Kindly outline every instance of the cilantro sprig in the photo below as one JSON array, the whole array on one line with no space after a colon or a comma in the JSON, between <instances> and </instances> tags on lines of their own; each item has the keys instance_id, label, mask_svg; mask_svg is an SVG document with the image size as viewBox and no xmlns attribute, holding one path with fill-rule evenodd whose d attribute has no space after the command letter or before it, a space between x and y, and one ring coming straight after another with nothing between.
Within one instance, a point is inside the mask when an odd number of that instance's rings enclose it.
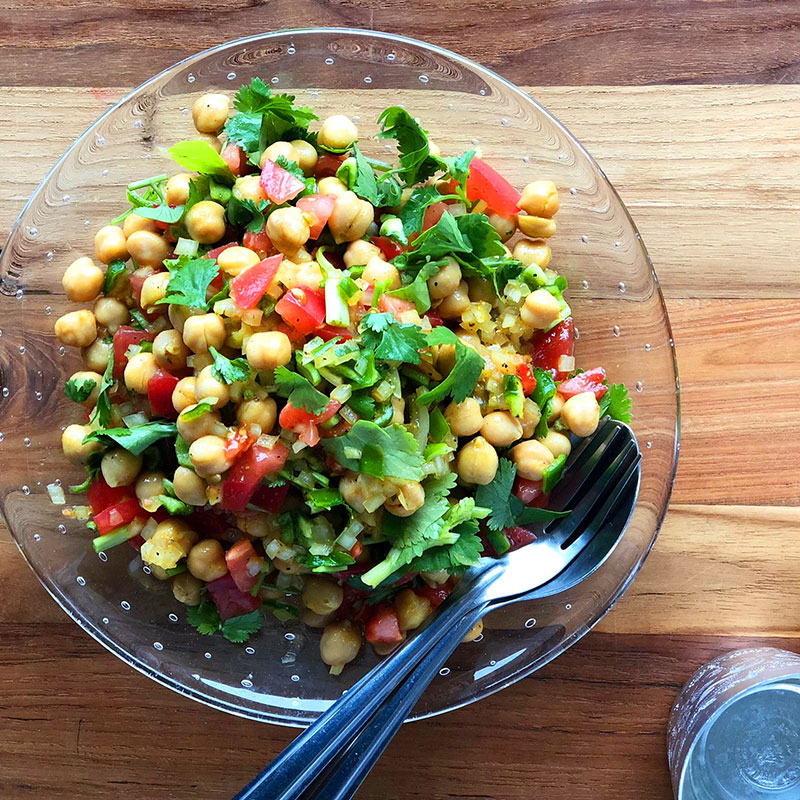
<instances>
[{"instance_id":1,"label":"cilantro sprig","mask_svg":"<svg viewBox=\"0 0 800 800\"><path fill-rule=\"evenodd\" d=\"M245 358L229 359L220 353L215 347L211 346L209 351L213 358L212 371L212 375L219 380L227 384L232 384L238 382L244 382L250 379L251 369L249 364Z\"/></svg>"},{"instance_id":2,"label":"cilantro sprig","mask_svg":"<svg viewBox=\"0 0 800 800\"><path fill-rule=\"evenodd\" d=\"M308 379L291 371L284 366L277 366L274 375L277 393L282 397L286 397L293 406L298 409L302 408L312 415L319 415L324 411L329 402L329 398L314 387Z\"/></svg>"},{"instance_id":3,"label":"cilantro sprig","mask_svg":"<svg viewBox=\"0 0 800 800\"><path fill-rule=\"evenodd\" d=\"M391 313L377 313L373 312L365 315L361 323L361 338L363 346L367 349L373 351L378 358L391 361L396 361L414 364L419 364L421 359L420 351L428 345L426 337L418 325L399 323Z\"/></svg>"},{"instance_id":4,"label":"cilantro sprig","mask_svg":"<svg viewBox=\"0 0 800 800\"><path fill-rule=\"evenodd\" d=\"M632 414L631 410L632 402L627 389L624 384L611 384L608 388L608 390L599 401L601 417L607 415L616 420L630 425L632 418Z\"/></svg>"},{"instance_id":5,"label":"cilantro sprig","mask_svg":"<svg viewBox=\"0 0 800 800\"><path fill-rule=\"evenodd\" d=\"M255 633L259 631L263 624L263 616L258 610L222 621L215 604L206 598L204 598L198 606L191 606L187 608L187 621L203 635L212 635L220 631L225 639L233 643L244 643Z\"/></svg>"},{"instance_id":6,"label":"cilantro sprig","mask_svg":"<svg viewBox=\"0 0 800 800\"><path fill-rule=\"evenodd\" d=\"M170 272L170 277L165 297L156 303L161 304L172 304L205 309L209 308L210 303L207 297L208 287L217 277L219 273L219 268L215 259L193 257L182 255L176 259L164 261Z\"/></svg>"}]
</instances>

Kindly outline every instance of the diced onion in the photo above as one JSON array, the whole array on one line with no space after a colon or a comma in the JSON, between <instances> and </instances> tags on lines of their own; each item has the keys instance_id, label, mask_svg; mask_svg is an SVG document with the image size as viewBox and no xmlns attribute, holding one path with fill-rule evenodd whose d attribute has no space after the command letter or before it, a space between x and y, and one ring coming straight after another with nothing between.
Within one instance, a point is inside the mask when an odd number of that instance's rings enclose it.
<instances>
[{"instance_id":1,"label":"diced onion","mask_svg":"<svg viewBox=\"0 0 800 800\"><path fill-rule=\"evenodd\" d=\"M357 541L357 537L349 533L342 533L336 541L337 544L347 551L351 550Z\"/></svg>"},{"instance_id":2,"label":"diced onion","mask_svg":"<svg viewBox=\"0 0 800 800\"><path fill-rule=\"evenodd\" d=\"M155 519L149 518L147 522L142 528L139 535L145 540L151 539L154 534L158 524Z\"/></svg>"},{"instance_id":3,"label":"diced onion","mask_svg":"<svg viewBox=\"0 0 800 800\"><path fill-rule=\"evenodd\" d=\"M199 244L197 241L189 238L179 237L175 246L174 251L176 255L184 255L193 256L198 252Z\"/></svg>"},{"instance_id":4,"label":"diced onion","mask_svg":"<svg viewBox=\"0 0 800 800\"><path fill-rule=\"evenodd\" d=\"M572 372L575 368L575 357L563 354L559 356L557 364L557 371L562 372Z\"/></svg>"},{"instance_id":5,"label":"diced onion","mask_svg":"<svg viewBox=\"0 0 800 800\"><path fill-rule=\"evenodd\" d=\"M137 412L123 417L123 421L127 428L131 429L148 423L148 417L142 412Z\"/></svg>"},{"instance_id":6,"label":"diced onion","mask_svg":"<svg viewBox=\"0 0 800 800\"><path fill-rule=\"evenodd\" d=\"M266 434L262 434L257 441L257 445L267 449L271 449L275 447L278 442L278 437Z\"/></svg>"},{"instance_id":7,"label":"diced onion","mask_svg":"<svg viewBox=\"0 0 800 800\"><path fill-rule=\"evenodd\" d=\"M352 394L352 389L350 385L346 384L342 384L334 389L331 394L331 399L343 404L347 402Z\"/></svg>"},{"instance_id":8,"label":"diced onion","mask_svg":"<svg viewBox=\"0 0 800 800\"><path fill-rule=\"evenodd\" d=\"M249 325L256 326L260 325L263 317L263 311L258 308L246 310L242 315L242 321Z\"/></svg>"},{"instance_id":9,"label":"diced onion","mask_svg":"<svg viewBox=\"0 0 800 800\"><path fill-rule=\"evenodd\" d=\"M285 573L279 573L275 580L275 585L281 588L290 588L293 584L293 576L289 574Z\"/></svg>"},{"instance_id":10,"label":"diced onion","mask_svg":"<svg viewBox=\"0 0 800 800\"><path fill-rule=\"evenodd\" d=\"M298 440L293 443L291 447L293 452L296 453L300 452L308 446L305 442Z\"/></svg>"},{"instance_id":11,"label":"diced onion","mask_svg":"<svg viewBox=\"0 0 800 800\"><path fill-rule=\"evenodd\" d=\"M359 417L353 409L345 405L338 412L343 419L352 425L353 424L358 421Z\"/></svg>"},{"instance_id":12,"label":"diced onion","mask_svg":"<svg viewBox=\"0 0 800 800\"><path fill-rule=\"evenodd\" d=\"M466 206L462 203L453 203L448 205L446 209L451 215L455 217L463 215L467 213Z\"/></svg>"},{"instance_id":13,"label":"diced onion","mask_svg":"<svg viewBox=\"0 0 800 800\"><path fill-rule=\"evenodd\" d=\"M46 488L51 501L55 505L65 505L66 501L65 494L62 486L54 483L46 485Z\"/></svg>"}]
</instances>

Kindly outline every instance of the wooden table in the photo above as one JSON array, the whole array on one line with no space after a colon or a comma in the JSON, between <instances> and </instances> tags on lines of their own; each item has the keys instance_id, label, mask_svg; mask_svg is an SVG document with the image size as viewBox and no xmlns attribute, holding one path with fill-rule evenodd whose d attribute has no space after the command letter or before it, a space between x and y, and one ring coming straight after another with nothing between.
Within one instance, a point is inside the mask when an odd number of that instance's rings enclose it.
<instances>
[{"instance_id":1,"label":"wooden table","mask_svg":"<svg viewBox=\"0 0 800 800\"><path fill-rule=\"evenodd\" d=\"M697 665L729 649L762 642L797 649L800 473L800 282L794 280L800 245L800 87L800 4L792 0L668 0L629 2L562 0L481 2L406 0L290 0L174 3L5 0L0 6L0 244L31 190L75 135L134 83L196 50L248 33L314 23L382 29L424 38L476 58L527 88L559 117L595 155L631 209L657 267L669 306L682 374L684 417L683 453L672 505L657 545L633 587L597 630L536 675L475 706L403 729L359 795L366 800L478 798L497 800L666 800L671 796L665 756L665 723L675 694ZM0 795L4 798L227 798L295 735L294 731L246 722L186 701L124 666L73 625L46 595L3 532L0 538Z\"/></svg>"}]
</instances>

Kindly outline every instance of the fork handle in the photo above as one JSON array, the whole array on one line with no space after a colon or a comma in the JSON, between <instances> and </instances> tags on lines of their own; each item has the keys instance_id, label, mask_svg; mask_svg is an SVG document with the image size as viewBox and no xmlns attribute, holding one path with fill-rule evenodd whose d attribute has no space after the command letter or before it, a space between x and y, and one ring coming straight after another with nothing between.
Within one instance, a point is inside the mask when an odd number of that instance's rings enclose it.
<instances>
[{"instance_id":1,"label":"fork handle","mask_svg":"<svg viewBox=\"0 0 800 800\"><path fill-rule=\"evenodd\" d=\"M483 566L469 570L437 614L429 618L428 624L351 688L236 796L232 800L299 800L307 788L331 762L332 758L345 748L395 689L402 683L429 651L469 613L484 605L484 590L503 573L504 563L498 560L486 561Z\"/></svg>"},{"instance_id":2,"label":"fork handle","mask_svg":"<svg viewBox=\"0 0 800 800\"><path fill-rule=\"evenodd\" d=\"M347 750L340 755L323 776L304 796L308 800L351 800L356 792L440 669L467 633L488 610L486 604L470 611L447 632L428 653L406 680L379 708L370 721L353 740Z\"/></svg>"}]
</instances>

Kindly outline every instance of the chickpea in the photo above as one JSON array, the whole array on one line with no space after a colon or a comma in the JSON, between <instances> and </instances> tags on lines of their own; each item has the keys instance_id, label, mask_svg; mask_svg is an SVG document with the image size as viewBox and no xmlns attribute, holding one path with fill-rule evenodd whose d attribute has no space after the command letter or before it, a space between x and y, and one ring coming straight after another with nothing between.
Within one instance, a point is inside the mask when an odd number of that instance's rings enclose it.
<instances>
[{"instance_id":1,"label":"chickpea","mask_svg":"<svg viewBox=\"0 0 800 800\"><path fill-rule=\"evenodd\" d=\"M496 411L486 415L481 428L481 435L492 445L496 447L505 447L522 438L523 434L523 427L521 422L506 411Z\"/></svg>"},{"instance_id":2,"label":"chickpea","mask_svg":"<svg viewBox=\"0 0 800 800\"><path fill-rule=\"evenodd\" d=\"M140 474L136 481L135 488L136 497L145 508L148 501L152 501L160 495L164 493L164 474L156 471L147 471Z\"/></svg>"},{"instance_id":3,"label":"chickpea","mask_svg":"<svg viewBox=\"0 0 800 800\"><path fill-rule=\"evenodd\" d=\"M462 481L469 484L487 485L494 479L499 463L497 452L493 446L482 436L477 436L458 451L455 461L455 469Z\"/></svg>"},{"instance_id":4,"label":"chickpea","mask_svg":"<svg viewBox=\"0 0 800 800\"><path fill-rule=\"evenodd\" d=\"M113 350L113 346L110 340L108 341L101 338L97 338L89 345L82 350L82 356L88 369L94 372L103 373L108 365L109 358Z\"/></svg>"},{"instance_id":5,"label":"chickpea","mask_svg":"<svg viewBox=\"0 0 800 800\"><path fill-rule=\"evenodd\" d=\"M556 224L553 220L542 217L519 214L517 217L517 224L520 231L527 237L544 239L549 238L555 234L556 230Z\"/></svg>"},{"instance_id":6,"label":"chickpea","mask_svg":"<svg viewBox=\"0 0 800 800\"><path fill-rule=\"evenodd\" d=\"M332 195L341 196L348 192L347 186L338 178L334 176L328 176L320 180L317 185L318 193L325 195Z\"/></svg>"},{"instance_id":7,"label":"chickpea","mask_svg":"<svg viewBox=\"0 0 800 800\"><path fill-rule=\"evenodd\" d=\"M230 390L227 384L219 380L213 373L213 366L209 365L202 369L196 379L195 388L196 394L202 401L215 401L211 404L215 407L221 408L227 404L230 400Z\"/></svg>"},{"instance_id":8,"label":"chickpea","mask_svg":"<svg viewBox=\"0 0 800 800\"><path fill-rule=\"evenodd\" d=\"M337 244L354 241L362 237L374 220L374 208L369 202L359 199L352 191L346 191L338 196L332 213L328 221L328 228Z\"/></svg>"},{"instance_id":9,"label":"chickpea","mask_svg":"<svg viewBox=\"0 0 800 800\"><path fill-rule=\"evenodd\" d=\"M65 272L62 278L62 285L69 299L74 302L88 302L94 299L101 290L104 282L104 272L94 264L91 258L83 257L72 262Z\"/></svg>"},{"instance_id":10,"label":"chickpea","mask_svg":"<svg viewBox=\"0 0 800 800\"><path fill-rule=\"evenodd\" d=\"M187 202L189 195L191 182L194 176L188 173L180 173L170 177L167 182L165 188L165 199L168 204L174 206L183 205Z\"/></svg>"},{"instance_id":11,"label":"chickpea","mask_svg":"<svg viewBox=\"0 0 800 800\"><path fill-rule=\"evenodd\" d=\"M267 159L276 162L279 157L282 156L291 162L298 164L300 156L295 148L291 143L283 141L277 141L268 146L264 151L259 162L259 166L263 169L265 163Z\"/></svg>"},{"instance_id":12,"label":"chickpea","mask_svg":"<svg viewBox=\"0 0 800 800\"><path fill-rule=\"evenodd\" d=\"M116 448L104 453L101 462L101 472L107 484L113 488L130 485L135 481L142 465L142 456L133 454L122 448Z\"/></svg>"},{"instance_id":13,"label":"chickpea","mask_svg":"<svg viewBox=\"0 0 800 800\"><path fill-rule=\"evenodd\" d=\"M330 666L340 667L354 660L358 654L362 643L361 634L357 627L349 620L345 620L325 626L320 642L320 652L322 660Z\"/></svg>"},{"instance_id":14,"label":"chickpea","mask_svg":"<svg viewBox=\"0 0 800 800\"><path fill-rule=\"evenodd\" d=\"M183 336L184 343L195 353L208 353L211 346L218 349L223 346L226 336L225 324L222 318L212 313L189 317L184 323Z\"/></svg>"},{"instance_id":15,"label":"chickpea","mask_svg":"<svg viewBox=\"0 0 800 800\"><path fill-rule=\"evenodd\" d=\"M78 371L71 376L69 380L78 384L88 380L92 381L94 385L89 395L81 404L91 408L95 405L99 391L100 385L102 381L102 374L94 371Z\"/></svg>"},{"instance_id":16,"label":"chickpea","mask_svg":"<svg viewBox=\"0 0 800 800\"><path fill-rule=\"evenodd\" d=\"M142 285L140 296L139 304L142 309L151 312L158 309L158 303L166 297L170 276L170 272L156 272L145 279Z\"/></svg>"},{"instance_id":17,"label":"chickpea","mask_svg":"<svg viewBox=\"0 0 800 800\"><path fill-rule=\"evenodd\" d=\"M174 473L173 482L173 489L178 499L190 505L197 506L204 506L207 501L206 489L207 483L191 469L183 466L179 466Z\"/></svg>"},{"instance_id":18,"label":"chickpea","mask_svg":"<svg viewBox=\"0 0 800 800\"><path fill-rule=\"evenodd\" d=\"M528 294L520 311L520 318L525 325L538 329L546 329L558 320L561 313L561 307L557 298L546 289L542 288Z\"/></svg>"},{"instance_id":19,"label":"chickpea","mask_svg":"<svg viewBox=\"0 0 800 800\"><path fill-rule=\"evenodd\" d=\"M318 144L322 147L335 150L342 150L347 148L358 139L358 130L356 125L345 115L338 114L327 117L322 123L318 136Z\"/></svg>"},{"instance_id":20,"label":"chickpea","mask_svg":"<svg viewBox=\"0 0 800 800\"><path fill-rule=\"evenodd\" d=\"M408 588L400 592L394 599L394 608L397 615L400 629L404 632L418 628L422 623L432 612L432 605L428 599Z\"/></svg>"},{"instance_id":21,"label":"chickpea","mask_svg":"<svg viewBox=\"0 0 800 800\"><path fill-rule=\"evenodd\" d=\"M261 260L256 252L248 248L239 246L235 246L226 249L217 256L217 262L221 270L227 274L235 277L248 268L257 264Z\"/></svg>"},{"instance_id":22,"label":"chickpea","mask_svg":"<svg viewBox=\"0 0 800 800\"><path fill-rule=\"evenodd\" d=\"M91 344L97 336L95 316L90 310L79 310L66 313L56 321L54 328L57 338L65 345L79 347L85 347Z\"/></svg>"},{"instance_id":23,"label":"chickpea","mask_svg":"<svg viewBox=\"0 0 800 800\"><path fill-rule=\"evenodd\" d=\"M127 388L136 393L146 395L148 382L158 370L159 366L152 352L139 352L130 358L124 369L124 382Z\"/></svg>"},{"instance_id":24,"label":"chickpea","mask_svg":"<svg viewBox=\"0 0 800 800\"><path fill-rule=\"evenodd\" d=\"M550 219L558 212L560 205L557 187L552 181L539 180L527 184L522 192L518 207L532 216Z\"/></svg>"},{"instance_id":25,"label":"chickpea","mask_svg":"<svg viewBox=\"0 0 800 800\"><path fill-rule=\"evenodd\" d=\"M315 168L318 160L318 154L312 143L299 139L290 142L298 156L296 161L306 177L313 174Z\"/></svg>"},{"instance_id":26,"label":"chickpea","mask_svg":"<svg viewBox=\"0 0 800 800\"><path fill-rule=\"evenodd\" d=\"M562 455L568 455L571 451L571 443L569 437L563 434L553 430L549 430L546 437L538 438L535 440L545 445L552 452L555 457Z\"/></svg>"},{"instance_id":27,"label":"chickpea","mask_svg":"<svg viewBox=\"0 0 800 800\"><path fill-rule=\"evenodd\" d=\"M130 313L127 307L123 303L116 299L111 297L99 297L95 303L93 311L98 325L107 329L109 333L115 333L119 327L126 324L130 319Z\"/></svg>"},{"instance_id":28,"label":"chickpea","mask_svg":"<svg viewBox=\"0 0 800 800\"><path fill-rule=\"evenodd\" d=\"M230 466L225 447L225 439L215 435L205 435L194 440L189 449L189 455L196 472L202 477L208 477L225 472Z\"/></svg>"},{"instance_id":29,"label":"chickpea","mask_svg":"<svg viewBox=\"0 0 800 800\"><path fill-rule=\"evenodd\" d=\"M220 139L218 135L212 134L202 134L196 138L206 141L217 153L221 153L223 146L222 140Z\"/></svg>"},{"instance_id":30,"label":"chickpea","mask_svg":"<svg viewBox=\"0 0 800 800\"><path fill-rule=\"evenodd\" d=\"M309 575L305 580L302 595L302 600L305 606L313 612L322 616L335 611L341 606L343 599L343 588L333 580L319 575Z\"/></svg>"},{"instance_id":31,"label":"chickpea","mask_svg":"<svg viewBox=\"0 0 800 800\"><path fill-rule=\"evenodd\" d=\"M543 444L536 440L529 440L520 443L510 450L510 455L517 468L517 473L520 477L530 480L537 481L542 479L544 469L552 463L554 459L553 453Z\"/></svg>"},{"instance_id":32,"label":"chickpea","mask_svg":"<svg viewBox=\"0 0 800 800\"><path fill-rule=\"evenodd\" d=\"M63 432L61 437L62 449L64 454L67 459L76 464L85 464L92 453L102 450L102 445L98 442L94 441L84 444L83 439L92 432L88 425L70 424Z\"/></svg>"},{"instance_id":33,"label":"chickpea","mask_svg":"<svg viewBox=\"0 0 800 800\"><path fill-rule=\"evenodd\" d=\"M541 417L541 412L538 405L530 398L525 398L523 405L523 414L521 421L523 432L523 438L528 439L534 436L535 429L539 422Z\"/></svg>"},{"instance_id":34,"label":"chickpea","mask_svg":"<svg viewBox=\"0 0 800 800\"><path fill-rule=\"evenodd\" d=\"M221 578L228 573L228 569L222 544L217 539L204 539L195 544L189 552L186 563L189 572L197 579L208 582Z\"/></svg>"},{"instance_id":35,"label":"chickpea","mask_svg":"<svg viewBox=\"0 0 800 800\"><path fill-rule=\"evenodd\" d=\"M173 578L171 587L173 595L178 602L188 606L196 606L200 604L201 596L202 582L187 571L178 575Z\"/></svg>"},{"instance_id":36,"label":"chickpea","mask_svg":"<svg viewBox=\"0 0 800 800\"><path fill-rule=\"evenodd\" d=\"M177 330L170 329L159 332L153 342L153 354L160 367L173 371L186 367L186 360L190 352L184 343L181 335Z\"/></svg>"},{"instance_id":37,"label":"chickpea","mask_svg":"<svg viewBox=\"0 0 800 800\"><path fill-rule=\"evenodd\" d=\"M309 240L310 228L306 216L301 209L292 206L288 206L283 208L279 208L272 212L267 219L266 231L274 246L283 253L287 255L292 255Z\"/></svg>"},{"instance_id":38,"label":"chickpea","mask_svg":"<svg viewBox=\"0 0 800 800\"><path fill-rule=\"evenodd\" d=\"M277 410L275 401L271 398L267 397L262 398L256 397L250 400L246 400L239 404L236 411L236 418L239 425L254 424L259 425L262 433L270 433L274 426L277 418Z\"/></svg>"},{"instance_id":39,"label":"chickpea","mask_svg":"<svg viewBox=\"0 0 800 800\"><path fill-rule=\"evenodd\" d=\"M291 361L292 351L291 342L286 334L278 331L260 332L254 334L249 338L245 347L245 355L248 361L256 370L273 369L281 365L285 366Z\"/></svg>"},{"instance_id":40,"label":"chickpea","mask_svg":"<svg viewBox=\"0 0 800 800\"><path fill-rule=\"evenodd\" d=\"M212 244L217 242L224 236L226 227L225 218L225 207L218 203L204 200L193 205L185 215L184 224L191 238L202 244Z\"/></svg>"},{"instance_id":41,"label":"chickpea","mask_svg":"<svg viewBox=\"0 0 800 800\"><path fill-rule=\"evenodd\" d=\"M112 225L108 225L101 228L96 234L94 239L95 253L97 258L106 265L115 260L121 260L126 261L129 257L125 235L120 227Z\"/></svg>"},{"instance_id":42,"label":"chickpea","mask_svg":"<svg viewBox=\"0 0 800 800\"><path fill-rule=\"evenodd\" d=\"M557 394L552 399L550 413L548 416L548 423L551 423L560 417L564 404L564 399L561 395Z\"/></svg>"},{"instance_id":43,"label":"chickpea","mask_svg":"<svg viewBox=\"0 0 800 800\"><path fill-rule=\"evenodd\" d=\"M488 218L490 224L499 235L501 242L505 242L515 234L517 222L515 214L509 216L496 213L491 213Z\"/></svg>"},{"instance_id":44,"label":"chickpea","mask_svg":"<svg viewBox=\"0 0 800 800\"><path fill-rule=\"evenodd\" d=\"M401 285L401 280L399 272L396 267L386 261L382 258L375 256L369 262L366 266L362 274L362 278L371 284L375 285L382 281L386 286L387 290L392 290L399 289Z\"/></svg>"},{"instance_id":45,"label":"chickpea","mask_svg":"<svg viewBox=\"0 0 800 800\"><path fill-rule=\"evenodd\" d=\"M176 411L181 412L190 406L197 404L196 387L196 379L192 377L181 378L175 387L172 394L172 403Z\"/></svg>"},{"instance_id":46,"label":"chickpea","mask_svg":"<svg viewBox=\"0 0 800 800\"><path fill-rule=\"evenodd\" d=\"M144 231L155 233L159 230L156 221L140 215L135 212L131 212L125 219L123 223L123 232L127 241L135 232ZM141 264L140 259L135 259Z\"/></svg>"},{"instance_id":47,"label":"chickpea","mask_svg":"<svg viewBox=\"0 0 800 800\"><path fill-rule=\"evenodd\" d=\"M175 329L182 333L184 329L186 320L190 317L195 316L200 316L206 312L202 309L180 305L170 304L168 308L168 314L170 322Z\"/></svg>"},{"instance_id":48,"label":"chickpea","mask_svg":"<svg viewBox=\"0 0 800 800\"><path fill-rule=\"evenodd\" d=\"M519 261L525 266L529 266L535 264L543 269L548 267L552 256L552 251L548 244L543 240L520 239L515 245L513 251L513 257Z\"/></svg>"},{"instance_id":49,"label":"chickpea","mask_svg":"<svg viewBox=\"0 0 800 800\"><path fill-rule=\"evenodd\" d=\"M565 401L561 413L561 420L576 436L587 437L594 433L599 424L600 408L596 398L594 392L588 391L569 398Z\"/></svg>"},{"instance_id":50,"label":"chickpea","mask_svg":"<svg viewBox=\"0 0 800 800\"><path fill-rule=\"evenodd\" d=\"M483 632L484 624L482 619L476 622L473 626L467 633L462 640L462 643L468 643L473 641L477 639Z\"/></svg>"},{"instance_id":51,"label":"chickpea","mask_svg":"<svg viewBox=\"0 0 800 800\"><path fill-rule=\"evenodd\" d=\"M406 517L410 516L424 505L425 499L425 493L424 489L420 483L416 481L408 481L401 484L398 488L397 494L392 497L387 499L384 503L385 509L395 516L402 517Z\"/></svg>"},{"instance_id":52,"label":"chickpea","mask_svg":"<svg viewBox=\"0 0 800 800\"><path fill-rule=\"evenodd\" d=\"M457 436L471 436L479 432L484 421L480 404L474 397L470 397L459 403L451 402L445 410L444 416L453 434Z\"/></svg>"},{"instance_id":53,"label":"chickpea","mask_svg":"<svg viewBox=\"0 0 800 800\"><path fill-rule=\"evenodd\" d=\"M218 411L210 411L192 419L188 412L193 411L196 405L190 405L183 409L177 420L177 428L178 432L185 441L190 444L199 439L213 434L219 430L221 423L220 416Z\"/></svg>"},{"instance_id":54,"label":"chickpea","mask_svg":"<svg viewBox=\"0 0 800 800\"><path fill-rule=\"evenodd\" d=\"M379 258L383 259L383 252L377 245L362 239L357 239L348 245L343 257L345 265L348 268L358 265L367 265L374 258Z\"/></svg>"},{"instance_id":55,"label":"chickpea","mask_svg":"<svg viewBox=\"0 0 800 800\"><path fill-rule=\"evenodd\" d=\"M142 547L140 552L142 560L146 563L155 565L163 569L175 568L179 560L187 556L192 547L198 540L198 534L183 520L171 518L158 524L155 531Z\"/></svg>"},{"instance_id":56,"label":"chickpea","mask_svg":"<svg viewBox=\"0 0 800 800\"><path fill-rule=\"evenodd\" d=\"M304 608L301 612L300 617L301 621L307 626L313 628L324 628L331 623L334 616L333 613L323 615L319 615L307 608Z\"/></svg>"},{"instance_id":57,"label":"chickpea","mask_svg":"<svg viewBox=\"0 0 800 800\"><path fill-rule=\"evenodd\" d=\"M430 297L434 300L444 299L453 294L459 287L462 281L462 273L458 262L453 258L448 258L446 265L440 268L438 272L428 279L427 284Z\"/></svg>"},{"instance_id":58,"label":"chickpea","mask_svg":"<svg viewBox=\"0 0 800 800\"><path fill-rule=\"evenodd\" d=\"M218 93L206 93L197 98L192 107L192 119L198 132L206 134L216 134L221 131L227 120L230 110L230 100L226 95Z\"/></svg>"},{"instance_id":59,"label":"chickpea","mask_svg":"<svg viewBox=\"0 0 800 800\"><path fill-rule=\"evenodd\" d=\"M165 258L169 255L171 248L164 238L156 233L146 230L140 230L131 234L127 240L127 244L130 255L140 266L161 267Z\"/></svg>"},{"instance_id":60,"label":"chickpea","mask_svg":"<svg viewBox=\"0 0 800 800\"><path fill-rule=\"evenodd\" d=\"M468 288L470 299L474 302L485 302L493 306L497 300L497 296L494 288L491 282L478 276L472 276L467 279Z\"/></svg>"},{"instance_id":61,"label":"chickpea","mask_svg":"<svg viewBox=\"0 0 800 800\"><path fill-rule=\"evenodd\" d=\"M260 182L260 174L254 174L237 178L232 189L233 196L240 200L249 200L257 204L262 201L267 200L266 195Z\"/></svg>"},{"instance_id":62,"label":"chickpea","mask_svg":"<svg viewBox=\"0 0 800 800\"><path fill-rule=\"evenodd\" d=\"M470 301L467 283L462 280L454 291L442 300L436 308L437 311L443 319L453 319L461 316L470 306Z\"/></svg>"}]
</instances>

